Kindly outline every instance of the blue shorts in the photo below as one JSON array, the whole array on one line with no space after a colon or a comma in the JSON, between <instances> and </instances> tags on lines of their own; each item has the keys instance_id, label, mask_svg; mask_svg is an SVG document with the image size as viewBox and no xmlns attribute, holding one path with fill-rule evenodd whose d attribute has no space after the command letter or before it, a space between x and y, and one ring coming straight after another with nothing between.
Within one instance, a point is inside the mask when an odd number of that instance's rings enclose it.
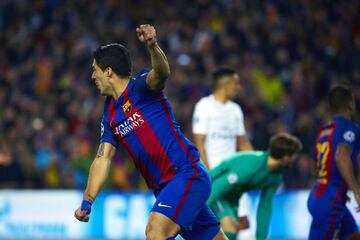
<instances>
[{"instance_id":1,"label":"blue shorts","mask_svg":"<svg viewBox=\"0 0 360 240\"><path fill-rule=\"evenodd\" d=\"M309 236L309 240L330 239L345 239L347 238L358 230L355 220L346 206L346 202L345 197L340 194L330 192L326 192L325 194L320 197L316 197L313 190L310 194L308 201L308 207L309 211L312 216L313 220L311 224Z\"/></svg>"},{"instance_id":2,"label":"blue shorts","mask_svg":"<svg viewBox=\"0 0 360 240\"><path fill-rule=\"evenodd\" d=\"M220 231L219 223L215 216L208 206L205 204L210 194L211 188L211 184L210 179L204 166L201 162L196 162L190 167L177 173L177 175L162 188L154 192L156 199L156 201L151 211L153 211L161 213L171 219L181 227L180 235L186 239L211 239Z\"/></svg>"}]
</instances>

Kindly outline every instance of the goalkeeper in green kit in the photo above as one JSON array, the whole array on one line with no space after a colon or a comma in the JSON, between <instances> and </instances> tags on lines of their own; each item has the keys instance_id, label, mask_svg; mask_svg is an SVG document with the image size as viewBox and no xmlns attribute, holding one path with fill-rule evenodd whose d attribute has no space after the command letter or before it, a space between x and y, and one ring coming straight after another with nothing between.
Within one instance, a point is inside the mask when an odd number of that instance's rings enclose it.
<instances>
[{"instance_id":1,"label":"goalkeeper in green kit","mask_svg":"<svg viewBox=\"0 0 360 240\"><path fill-rule=\"evenodd\" d=\"M221 226L229 240L236 240L237 228L237 220L238 198L245 192L256 190L261 191L259 204L257 214L256 239L261 240L266 239L268 232L268 228L271 216L272 206L272 200L277 189L283 180L283 170L289 166L294 160L297 154L302 148L302 144L298 138L288 134L282 133L274 136L270 139L269 147L269 151L245 151L239 152L227 159L217 167L210 171L210 175L212 180L212 191L207 203L221 222Z\"/></svg>"}]
</instances>

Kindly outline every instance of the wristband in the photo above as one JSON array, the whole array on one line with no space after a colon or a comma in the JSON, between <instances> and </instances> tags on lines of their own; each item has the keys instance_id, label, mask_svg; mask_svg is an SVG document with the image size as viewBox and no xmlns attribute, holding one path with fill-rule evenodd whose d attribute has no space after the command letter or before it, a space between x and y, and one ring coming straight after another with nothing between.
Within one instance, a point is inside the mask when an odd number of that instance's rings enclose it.
<instances>
[{"instance_id":1,"label":"wristband","mask_svg":"<svg viewBox=\"0 0 360 240\"><path fill-rule=\"evenodd\" d=\"M87 200L83 200L81 205L81 209L82 211L86 211L87 214L90 214L91 212L91 208L92 204L91 202Z\"/></svg>"}]
</instances>

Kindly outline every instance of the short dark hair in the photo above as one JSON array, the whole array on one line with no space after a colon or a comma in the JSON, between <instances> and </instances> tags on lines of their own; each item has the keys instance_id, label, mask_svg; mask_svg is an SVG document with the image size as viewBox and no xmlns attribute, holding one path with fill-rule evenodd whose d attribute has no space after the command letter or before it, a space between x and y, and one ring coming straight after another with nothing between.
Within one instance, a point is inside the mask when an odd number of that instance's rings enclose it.
<instances>
[{"instance_id":1,"label":"short dark hair","mask_svg":"<svg viewBox=\"0 0 360 240\"><path fill-rule=\"evenodd\" d=\"M121 77L127 77L131 75L131 61L130 57L129 52L126 47L120 44L116 43L113 43L98 47L94 52L93 56L96 61L97 65L104 71L107 67L113 68L112 69L115 73Z\"/></svg>"},{"instance_id":2,"label":"short dark hair","mask_svg":"<svg viewBox=\"0 0 360 240\"><path fill-rule=\"evenodd\" d=\"M353 101L353 96L352 92L348 87L342 86L336 86L338 87L334 87L330 92L328 96L328 102L330 109L330 110L332 113L336 113L340 111L344 108L346 107L346 105Z\"/></svg>"},{"instance_id":3,"label":"short dark hair","mask_svg":"<svg viewBox=\"0 0 360 240\"><path fill-rule=\"evenodd\" d=\"M296 137L292 135L285 133L281 133L274 136L270 139L270 156L275 157L273 158L279 159L287 155L290 156L297 153L298 152L302 149L302 144L300 140Z\"/></svg>"},{"instance_id":4,"label":"short dark hair","mask_svg":"<svg viewBox=\"0 0 360 240\"><path fill-rule=\"evenodd\" d=\"M233 75L237 73L236 72L234 69L227 67L222 67L215 70L212 75L213 77L213 84L215 88L218 83L218 82L222 77L227 76Z\"/></svg>"}]
</instances>

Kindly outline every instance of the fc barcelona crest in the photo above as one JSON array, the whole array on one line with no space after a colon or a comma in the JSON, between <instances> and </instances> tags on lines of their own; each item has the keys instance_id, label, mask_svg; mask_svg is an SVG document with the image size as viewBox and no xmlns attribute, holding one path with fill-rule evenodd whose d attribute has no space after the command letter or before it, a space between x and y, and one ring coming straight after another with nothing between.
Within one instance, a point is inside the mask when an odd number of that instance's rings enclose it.
<instances>
[{"instance_id":1,"label":"fc barcelona crest","mask_svg":"<svg viewBox=\"0 0 360 240\"><path fill-rule=\"evenodd\" d=\"M124 113L129 114L132 110L132 106L129 100L127 100L122 107Z\"/></svg>"}]
</instances>

